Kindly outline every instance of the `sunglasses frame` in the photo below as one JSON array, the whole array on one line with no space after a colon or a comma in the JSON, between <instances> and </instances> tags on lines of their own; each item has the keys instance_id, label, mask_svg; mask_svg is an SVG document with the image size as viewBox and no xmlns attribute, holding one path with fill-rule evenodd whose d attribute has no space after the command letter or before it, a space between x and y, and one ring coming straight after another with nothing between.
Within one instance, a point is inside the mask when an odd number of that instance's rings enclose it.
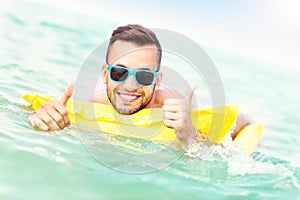
<instances>
[{"instance_id":1,"label":"sunglasses frame","mask_svg":"<svg viewBox=\"0 0 300 200\"><path fill-rule=\"evenodd\" d=\"M111 81L118 83L122 83L127 81L128 78L132 75L134 75L134 78L137 84L144 87L151 86L154 84L155 80L158 75L159 72L158 71L144 70L132 70L125 67L120 66L108 65L107 63L107 68L109 72L109 76ZM128 75L127 76L123 81L119 81L113 80L111 76L111 72L112 68L117 68L124 69L128 71ZM153 79L151 83L152 84L146 85L148 84L142 84L138 82L136 75L137 72L147 72L153 74Z\"/></svg>"}]
</instances>

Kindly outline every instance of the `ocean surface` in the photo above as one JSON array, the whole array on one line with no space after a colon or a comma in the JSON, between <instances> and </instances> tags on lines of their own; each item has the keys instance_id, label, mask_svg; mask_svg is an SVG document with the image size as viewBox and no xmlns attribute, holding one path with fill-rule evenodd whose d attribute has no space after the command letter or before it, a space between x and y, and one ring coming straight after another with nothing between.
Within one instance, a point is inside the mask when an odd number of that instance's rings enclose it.
<instances>
[{"instance_id":1,"label":"ocean surface","mask_svg":"<svg viewBox=\"0 0 300 200\"><path fill-rule=\"evenodd\" d=\"M206 51L215 64L222 80L226 97L226 103L243 104L249 109L255 119L265 125L264 136L259 145L256 152L250 155L221 154L215 158L203 159L182 155L171 164L157 171L137 174L121 172L111 168L94 158L86 149L77 135L77 130L73 127L58 132L44 132L34 128L30 125L28 118L33 112L29 105L20 97L24 94L42 94L53 97L60 97L68 84L74 82L86 58L102 43L109 38L110 33L117 24L89 16L39 3L3 0L0 5L0 153L0 199L300 199L300 169L299 150L300 142L298 121L300 116L299 70L252 59L206 47ZM137 147L149 145L145 142L126 139L127 144ZM113 158L117 156L112 148L108 147L105 151Z\"/></svg>"}]
</instances>

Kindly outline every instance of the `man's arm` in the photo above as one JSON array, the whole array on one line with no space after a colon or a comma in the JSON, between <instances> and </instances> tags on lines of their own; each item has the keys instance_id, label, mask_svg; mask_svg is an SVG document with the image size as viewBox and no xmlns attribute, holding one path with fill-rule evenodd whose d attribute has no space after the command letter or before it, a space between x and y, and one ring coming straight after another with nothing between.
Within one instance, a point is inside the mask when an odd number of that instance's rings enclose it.
<instances>
[{"instance_id":1,"label":"man's arm","mask_svg":"<svg viewBox=\"0 0 300 200\"><path fill-rule=\"evenodd\" d=\"M108 105L110 105L110 102L107 96L107 92L105 87L103 87L99 89L95 92L93 102L96 103Z\"/></svg>"}]
</instances>

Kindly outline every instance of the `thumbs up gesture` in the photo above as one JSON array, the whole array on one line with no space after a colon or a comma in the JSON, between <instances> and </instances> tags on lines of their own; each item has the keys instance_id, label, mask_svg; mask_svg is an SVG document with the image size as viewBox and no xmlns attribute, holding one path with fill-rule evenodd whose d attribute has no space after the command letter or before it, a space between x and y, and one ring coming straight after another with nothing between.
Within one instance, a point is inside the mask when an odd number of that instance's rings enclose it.
<instances>
[{"instance_id":1,"label":"thumbs up gesture","mask_svg":"<svg viewBox=\"0 0 300 200\"><path fill-rule=\"evenodd\" d=\"M164 115L164 125L175 130L176 136L179 139L183 146L185 146L189 144L195 137L197 132L196 131L192 124L191 119L191 107L192 99L194 92L196 88L196 83L186 95L185 97L181 98L177 98L165 99L163 107Z\"/></svg>"},{"instance_id":2,"label":"thumbs up gesture","mask_svg":"<svg viewBox=\"0 0 300 200\"><path fill-rule=\"evenodd\" d=\"M61 99L57 100L52 100L47 103L43 104L41 108L37 110L35 114L29 117L29 121L30 120L32 125L40 128L45 131L50 130L57 130L62 129L69 125L71 123L70 122L66 106L68 99L72 96L74 85L70 84L65 91Z\"/></svg>"}]
</instances>

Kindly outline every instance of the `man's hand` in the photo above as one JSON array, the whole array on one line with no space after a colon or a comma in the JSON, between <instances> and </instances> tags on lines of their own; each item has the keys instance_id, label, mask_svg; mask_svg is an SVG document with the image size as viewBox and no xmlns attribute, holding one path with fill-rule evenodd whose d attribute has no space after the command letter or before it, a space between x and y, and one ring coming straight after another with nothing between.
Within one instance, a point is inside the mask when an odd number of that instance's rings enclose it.
<instances>
[{"instance_id":1,"label":"man's hand","mask_svg":"<svg viewBox=\"0 0 300 200\"><path fill-rule=\"evenodd\" d=\"M191 109L192 97L196 88L196 85L194 85L191 90L192 91L188 92L184 98L178 99L174 98L170 99L166 99L164 102L163 111L164 109L164 119L165 117L164 123L167 127L175 129L175 131L177 138L181 141L182 145L187 145L193 140L196 135L196 131L192 124L191 119Z\"/></svg>"},{"instance_id":2,"label":"man's hand","mask_svg":"<svg viewBox=\"0 0 300 200\"><path fill-rule=\"evenodd\" d=\"M69 125L70 121L66 107L66 104L68 100L72 95L73 91L73 84L70 84L65 91L61 99L59 100L52 100L47 103L43 104L41 108L36 111L37 112L28 119L31 121L32 126L36 126L43 130L47 131L48 130L57 130L62 129Z\"/></svg>"}]
</instances>

